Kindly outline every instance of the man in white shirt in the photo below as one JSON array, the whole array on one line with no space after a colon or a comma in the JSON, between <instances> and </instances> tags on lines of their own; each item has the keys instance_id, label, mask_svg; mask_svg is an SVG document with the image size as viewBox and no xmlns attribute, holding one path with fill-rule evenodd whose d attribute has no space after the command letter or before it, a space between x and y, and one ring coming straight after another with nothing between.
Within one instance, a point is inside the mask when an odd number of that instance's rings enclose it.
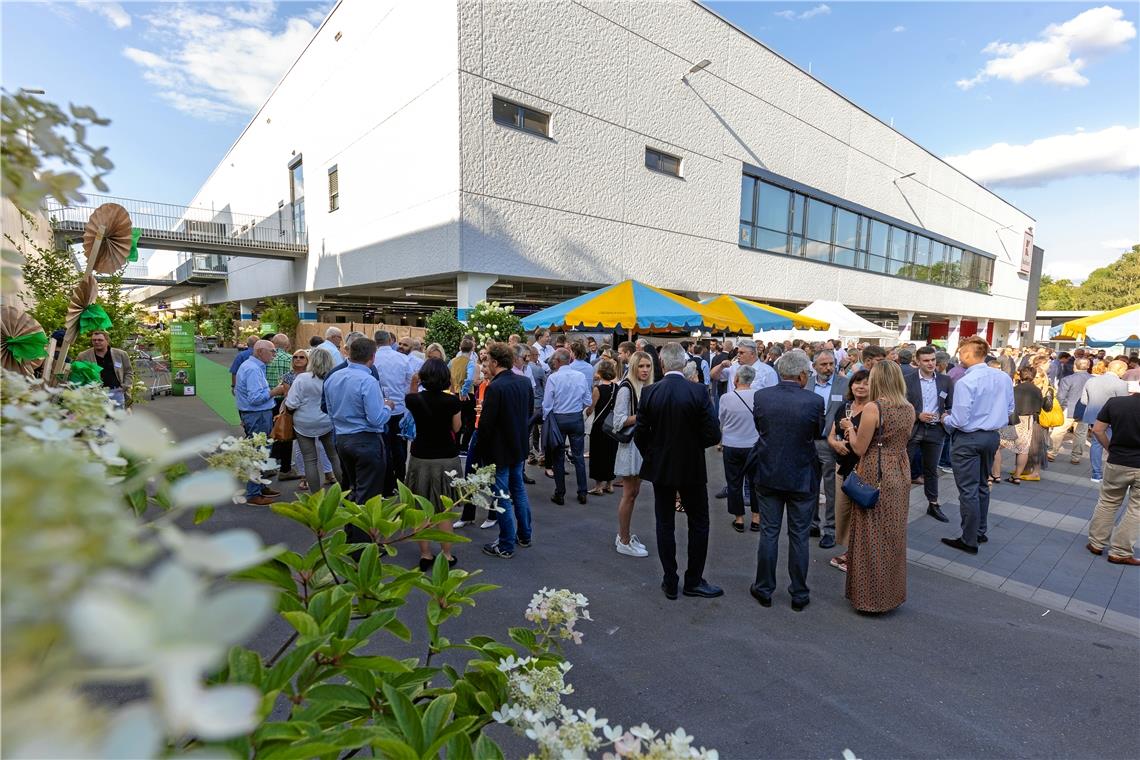
<instances>
[{"instance_id":1,"label":"man in white shirt","mask_svg":"<svg viewBox=\"0 0 1140 760\"><path fill-rule=\"evenodd\" d=\"M580 372L571 367L571 353L565 349L558 349L553 354L550 361L552 372L547 378L542 405L544 423L557 425L564 437L563 445L548 452L548 459L554 467L555 492L551 500L558 505L564 504L565 486L565 449L569 444L577 478L577 497L580 504L587 504L587 474L584 456L585 429L583 411L590 406L592 387Z\"/></svg>"},{"instance_id":2,"label":"man in white shirt","mask_svg":"<svg viewBox=\"0 0 1140 760\"><path fill-rule=\"evenodd\" d=\"M346 360L342 354L340 349L343 339L342 331L336 327L329 327L326 331L325 336L325 340L317 347L329 353L335 367L346 363Z\"/></svg>"},{"instance_id":3,"label":"man in white shirt","mask_svg":"<svg viewBox=\"0 0 1140 760\"><path fill-rule=\"evenodd\" d=\"M752 381L751 388L757 390L777 385L779 381L775 371L768 365L759 361L755 340L743 338L737 342L737 361L724 360L710 370L712 382L725 381L730 389L735 387L734 376L738 367L743 365L752 366L756 373L756 378Z\"/></svg>"},{"instance_id":4,"label":"man in white shirt","mask_svg":"<svg viewBox=\"0 0 1140 760\"><path fill-rule=\"evenodd\" d=\"M549 345L550 341L550 333L548 329L542 328L534 330L535 341L533 345L539 353L539 361L549 366L550 360L554 353L554 348Z\"/></svg>"}]
</instances>

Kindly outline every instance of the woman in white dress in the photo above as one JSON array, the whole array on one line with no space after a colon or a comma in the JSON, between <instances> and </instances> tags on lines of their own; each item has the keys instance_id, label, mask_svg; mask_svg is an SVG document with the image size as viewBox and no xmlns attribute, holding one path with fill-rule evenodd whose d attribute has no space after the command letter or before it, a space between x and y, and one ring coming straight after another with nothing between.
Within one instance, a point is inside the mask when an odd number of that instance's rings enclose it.
<instances>
[{"instance_id":1,"label":"woman in white dress","mask_svg":"<svg viewBox=\"0 0 1140 760\"><path fill-rule=\"evenodd\" d=\"M648 557L648 551L636 536L630 532L632 514L641 483L640 473L642 458L634 442L632 440L618 444L614 468L615 476L623 480L622 496L618 508L619 529L615 541L615 549L620 554L635 557ZM643 388L653 381L653 360L647 352L637 351L630 356L627 374L618 387L613 414L613 429L616 434L635 425L638 402Z\"/></svg>"}]
</instances>

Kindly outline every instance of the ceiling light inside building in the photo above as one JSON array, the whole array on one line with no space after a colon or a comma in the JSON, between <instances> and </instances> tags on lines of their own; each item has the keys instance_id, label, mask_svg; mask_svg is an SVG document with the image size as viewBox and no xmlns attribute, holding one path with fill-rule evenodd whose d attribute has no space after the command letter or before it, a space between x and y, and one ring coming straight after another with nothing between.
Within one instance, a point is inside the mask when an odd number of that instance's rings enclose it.
<instances>
[{"instance_id":1,"label":"ceiling light inside building","mask_svg":"<svg viewBox=\"0 0 1140 760\"><path fill-rule=\"evenodd\" d=\"M398 305L408 305L412 306L419 305L417 301L404 301L396 300L391 303Z\"/></svg>"}]
</instances>

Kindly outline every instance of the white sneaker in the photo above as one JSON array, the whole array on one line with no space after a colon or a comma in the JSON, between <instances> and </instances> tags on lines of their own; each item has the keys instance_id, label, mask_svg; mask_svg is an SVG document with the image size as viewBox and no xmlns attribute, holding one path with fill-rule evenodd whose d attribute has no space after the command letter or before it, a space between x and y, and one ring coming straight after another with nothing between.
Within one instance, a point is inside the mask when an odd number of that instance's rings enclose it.
<instances>
[{"instance_id":1,"label":"white sneaker","mask_svg":"<svg viewBox=\"0 0 1140 760\"><path fill-rule=\"evenodd\" d=\"M454 522L452 527L455 529L459 529L463 528L473 521L466 521L461 519Z\"/></svg>"},{"instance_id":2,"label":"white sneaker","mask_svg":"<svg viewBox=\"0 0 1140 760\"><path fill-rule=\"evenodd\" d=\"M636 534L631 534L630 541L630 545L638 548L642 550L646 550L646 546L641 542Z\"/></svg>"},{"instance_id":3,"label":"white sneaker","mask_svg":"<svg viewBox=\"0 0 1140 760\"><path fill-rule=\"evenodd\" d=\"M949 474L953 474L953 471L951 467L939 466L939 470L944 473Z\"/></svg>"},{"instance_id":4,"label":"white sneaker","mask_svg":"<svg viewBox=\"0 0 1140 760\"><path fill-rule=\"evenodd\" d=\"M1095 484L1099 484L1103 481L1101 478L1090 478L1090 481Z\"/></svg>"},{"instance_id":5,"label":"white sneaker","mask_svg":"<svg viewBox=\"0 0 1140 760\"><path fill-rule=\"evenodd\" d=\"M480 529L487 529L498 526L498 522L495 520L489 519L485 519L481 525L480 524Z\"/></svg>"},{"instance_id":6,"label":"white sneaker","mask_svg":"<svg viewBox=\"0 0 1140 760\"><path fill-rule=\"evenodd\" d=\"M620 554L633 557L647 557L649 552L643 547L634 545L631 538L630 544L624 544L618 539L615 543L615 549Z\"/></svg>"}]
</instances>

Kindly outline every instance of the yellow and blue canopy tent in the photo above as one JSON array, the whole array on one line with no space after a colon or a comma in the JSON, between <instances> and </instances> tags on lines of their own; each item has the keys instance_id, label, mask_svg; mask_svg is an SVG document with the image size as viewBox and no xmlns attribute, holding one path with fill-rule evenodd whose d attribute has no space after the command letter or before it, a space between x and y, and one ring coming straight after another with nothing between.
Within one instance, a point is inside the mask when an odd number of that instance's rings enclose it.
<instances>
[{"instance_id":1,"label":"yellow and blue canopy tent","mask_svg":"<svg viewBox=\"0 0 1140 760\"><path fill-rule=\"evenodd\" d=\"M1140 347L1140 303L1138 303L1069 321L1054 329L1052 337L1084 340L1087 345L1094 347L1109 347L1120 344L1130 347Z\"/></svg>"},{"instance_id":2,"label":"yellow and blue canopy tent","mask_svg":"<svg viewBox=\"0 0 1140 760\"><path fill-rule=\"evenodd\" d=\"M753 331L750 322L738 315L734 315L635 280L631 279L582 295L523 318L523 326L527 331L539 328L563 329L594 328L622 329L640 333L670 331L688 331L702 329L737 333Z\"/></svg>"},{"instance_id":3,"label":"yellow and blue canopy tent","mask_svg":"<svg viewBox=\"0 0 1140 760\"><path fill-rule=\"evenodd\" d=\"M750 332L759 332L765 330L803 329L826 330L830 329L830 323L804 315L735 296L722 295L701 301L702 306L715 309L720 312L737 316L753 325Z\"/></svg>"}]
</instances>

